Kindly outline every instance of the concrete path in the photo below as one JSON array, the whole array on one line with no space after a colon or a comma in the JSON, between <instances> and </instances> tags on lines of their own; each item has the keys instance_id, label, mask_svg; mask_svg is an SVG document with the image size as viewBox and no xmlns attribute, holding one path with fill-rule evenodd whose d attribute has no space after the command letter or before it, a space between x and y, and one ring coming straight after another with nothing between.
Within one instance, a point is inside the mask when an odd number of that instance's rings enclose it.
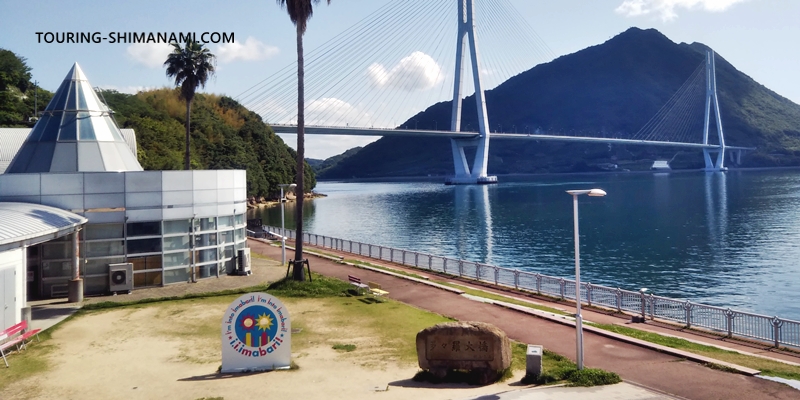
<instances>
[{"instance_id":1,"label":"concrete path","mask_svg":"<svg viewBox=\"0 0 800 400\"><path fill-rule=\"evenodd\" d=\"M584 337L585 363L587 367L595 367L618 373L624 380L655 391L689 399L800 399L800 392L783 384L754 377L712 369L686 359L592 333L587 331ZM356 275L364 281L379 282L392 299L460 320L476 320L491 323L503 330L513 339L525 343L542 345L547 349L574 359L575 349L575 328L551 322L538 317L507 308L471 300L456 293L380 272L360 268L309 255L312 271L347 281L349 275ZM253 251L280 260L280 248L252 240L249 244Z\"/></svg>"}]
</instances>

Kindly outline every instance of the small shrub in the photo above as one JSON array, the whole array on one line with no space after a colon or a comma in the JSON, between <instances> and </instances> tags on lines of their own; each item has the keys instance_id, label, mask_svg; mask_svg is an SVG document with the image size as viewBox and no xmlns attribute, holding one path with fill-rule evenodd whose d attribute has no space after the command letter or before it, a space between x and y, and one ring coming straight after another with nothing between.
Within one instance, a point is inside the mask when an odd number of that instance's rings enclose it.
<instances>
[{"instance_id":1,"label":"small shrub","mask_svg":"<svg viewBox=\"0 0 800 400\"><path fill-rule=\"evenodd\" d=\"M615 384L621 382L619 375L615 373L593 368L586 368L582 370L574 370L568 378L569 382L568 386L586 386L584 387Z\"/></svg>"},{"instance_id":2,"label":"small shrub","mask_svg":"<svg viewBox=\"0 0 800 400\"><path fill-rule=\"evenodd\" d=\"M332 347L333 349L346 352L351 352L355 350L356 349L356 345L352 344L334 344Z\"/></svg>"}]
</instances>

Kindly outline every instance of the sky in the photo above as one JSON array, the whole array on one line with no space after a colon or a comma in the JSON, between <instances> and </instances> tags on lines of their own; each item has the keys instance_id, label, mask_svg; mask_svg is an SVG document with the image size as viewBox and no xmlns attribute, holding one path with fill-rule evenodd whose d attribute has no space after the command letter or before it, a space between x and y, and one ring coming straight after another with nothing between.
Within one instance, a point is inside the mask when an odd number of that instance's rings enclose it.
<instances>
[{"instance_id":1,"label":"sky","mask_svg":"<svg viewBox=\"0 0 800 400\"><path fill-rule=\"evenodd\" d=\"M110 43L111 34L130 32L221 32L234 34L234 43L207 44L218 59L216 75L201 91L237 98L254 84L296 61L295 31L285 11L273 0L241 0L233 2L206 0L139 1L133 2L86 0L71 2L67 8L62 0L0 0L0 46L26 58L34 79L45 89L55 91L74 62L78 62L93 86L131 93L146 89L173 86L162 65L169 50L168 45L150 44ZM774 0L509 0L556 57L599 44L632 27L657 29L675 42L700 42L709 46L740 70L768 88L796 103L800 103L800 46L799 1ZM386 4L391 0L332 0L329 6L323 0L315 9L304 39L306 51L312 50ZM326 137L307 135L306 156L310 158L326 158L376 139L360 137ZM47 39L66 32L99 32L106 40L102 43L46 43ZM374 72L377 80L384 79L391 66ZM296 135L283 135L284 141L294 148ZM401 65L408 54L398 54L397 65ZM451 70L453 66L441 66L441 70ZM424 54L415 58L425 60Z\"/></svg>"}]
</instances>

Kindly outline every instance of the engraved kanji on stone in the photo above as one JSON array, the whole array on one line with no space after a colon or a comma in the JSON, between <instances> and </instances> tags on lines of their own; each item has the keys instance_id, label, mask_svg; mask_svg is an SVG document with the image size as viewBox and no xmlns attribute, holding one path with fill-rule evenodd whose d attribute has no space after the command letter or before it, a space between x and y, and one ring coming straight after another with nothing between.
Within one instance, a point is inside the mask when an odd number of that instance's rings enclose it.
<instances>
[{"instance_id":1,"label":"engraved kanji on stone","mask_svg":"<svg viewBox=\"0 0 800 400\"><path fill-rule=\"evenodd\" d=\"M469 340L465 346L465 350L474 351L475 351L475 349L472 344Z\"/></svg>"},{"instance_id":2,"label":"engraved kanji on stone","mask_svg":"<svg viewBox=\"0 0 800 400\"><path fill-rule=\"evenodd\" d=\"M486 341L480 341L478 344L478 350L484 352L488 352L488 345Z\"/></svg>"},{"instance_id":3,"label":"engraved kanji on stone","mask_svg":"<svg viewBox=\"0 0 800 400\"><path fill-rule=\"evenodd\" d=\"M460 350L460 341L453 341L451 350L455 352L459 352Z\"/></svg>"}]
</instances>

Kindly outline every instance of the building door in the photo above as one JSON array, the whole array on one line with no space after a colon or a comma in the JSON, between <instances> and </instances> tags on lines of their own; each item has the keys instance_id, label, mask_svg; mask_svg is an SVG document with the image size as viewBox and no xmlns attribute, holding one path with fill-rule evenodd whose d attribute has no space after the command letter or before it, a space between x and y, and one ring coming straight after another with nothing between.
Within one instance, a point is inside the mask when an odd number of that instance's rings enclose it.
<instances>
[{"instance_id":1,"label":"building door","mask_svg":"<svg viewBox=\"0 0 800 400\"><path fill-rule=\"evenodd\" d=\"M21 304L22 299L17 299L16 275L17 267L22 261L22 250L13 250L0 253L0 329L5 329L17 323L18 301Z\"/></svg>"}]
</instances>

